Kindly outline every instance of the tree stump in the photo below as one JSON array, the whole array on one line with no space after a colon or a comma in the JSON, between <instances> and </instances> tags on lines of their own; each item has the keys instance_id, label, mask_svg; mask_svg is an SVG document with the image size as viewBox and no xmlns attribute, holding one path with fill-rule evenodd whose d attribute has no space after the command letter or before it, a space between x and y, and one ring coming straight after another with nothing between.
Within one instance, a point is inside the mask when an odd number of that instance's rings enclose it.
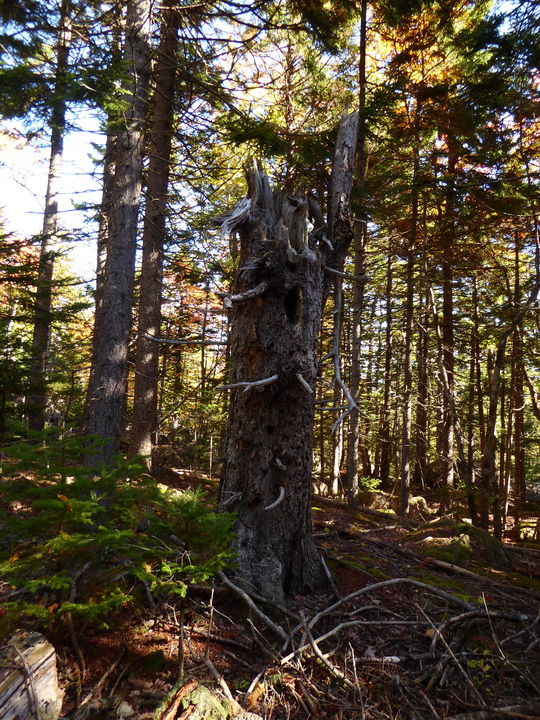
<instances>
[{"instance_id":1,"label":"tree stump","mask_svg":"<svg viewBox=\"0 0 540 720\"><path fill-rule=\"evenodd\" d=\"M58 720L62 704L62 694L58 685L56 665L56 654L52 645L38 632L15 632L0 649L0 719L5 720Z\"/></svg>"}]
</instances>

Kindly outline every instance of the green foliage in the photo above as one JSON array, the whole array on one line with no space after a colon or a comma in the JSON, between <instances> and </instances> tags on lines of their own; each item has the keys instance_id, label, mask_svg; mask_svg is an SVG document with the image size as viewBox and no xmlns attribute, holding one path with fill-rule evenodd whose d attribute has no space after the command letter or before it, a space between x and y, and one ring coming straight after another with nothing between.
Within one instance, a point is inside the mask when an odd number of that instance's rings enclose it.
<instances>
[{"instance_id":1,"label":"green foliage","mask_svg":"<svg viewBox=\"0 0 540 720\"><path fill-rule=\"evenodd\" d=\"M204 493L169 490L142 472L142 465L120 459L101 477L92 477L85 468L72 460L82 450L79 438L51 440L50 433L38 444L23 442L6 449L0 494L2 499L0 517L0 575L11 587L2 620L5 626L20 621L21 617L35 618L40 625L47 625L68 612L79 615L90 621L106 623L107 617L128 604L141 604L149 595L173 594L183 596L189 583L207 581L229 558L231 514L215 514L204 504Z\"/></svg>"},{"instance_id":2,"label":"green foliage","mask_svg":"<svg viewBox=\"0 0 540 720\"><path fill-rule=\"evenodd\" d=\"M358 480L358 485L359 491L364 492L370 492L377 491L379 488L381 483L380 479L372 477L360 477Z\"/></svg>"}]
</instances>

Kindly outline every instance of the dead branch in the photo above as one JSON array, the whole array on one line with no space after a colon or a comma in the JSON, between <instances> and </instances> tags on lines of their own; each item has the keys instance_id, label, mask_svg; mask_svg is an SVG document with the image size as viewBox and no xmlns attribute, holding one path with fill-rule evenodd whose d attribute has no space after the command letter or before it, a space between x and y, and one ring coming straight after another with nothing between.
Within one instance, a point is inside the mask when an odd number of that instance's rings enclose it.
<instances>
[{"instance_id":1,"label":"dead branch","mask_svg":"<svg viewBox=\"0 0 540 720\"><path fill-rule=\"evenodd\" d=\"M219 292L215 293L220 297L222 297L225 308L228 309L232 308L233 303L241 303L258 296L264 293L268 288L268 284L265 280L257 285L257 286L246 291L245 292L233 295L227 293Z\"/></svg>"},{"instance_id":2,"label":"dead branch","mask_svg":"<svg viewBox=\"0 0 540 720\"><path fill-rule=\"evenodd\" d=\"M311 387L304 378L300 372L296 373L296 377L305 389L311 394L313 393L313 389Z\"/></svg>"},{"instance_id":3,"label":"dead branch","mask_svg":"<svg viewBox=\"0 0 540 720\"><path fill-rule=\"evenodd\" d=\"M351 683L341 670L330 663L320 650L314 640L309 627L303 618L303 627L310 646L321 665L323 665L333 677L340 681L343 686L356 694L357 689L353 683Z\"/></svg>"},{"instance_id":4,"label":"dead branch","mask_svg":"<svg viewBox=\"0 0 540 720\"><path fill-rule=\"evenodd\" d=\"M342 605L359 596L368 593L384 588L400 584L410 585L421 589L436 595L449 602L468 611L477 609L472 604L467 602L456 596L422 582L408 578L395 578L393 579L379 582L359 589L337 601L332 605L316 614L309 622L309 628L311 629L324 617L333 612Z\"/></svg>"},{"instance_id":5,"label":"dead branch","mask_svg":"<svg viewBox=\"0 0 540 720\"><path fill-rule=\"evenodd\" d=\"M343 272L325 265L322 267L325 271L336 276L350 280L357 281L365 282L371 279L369 276L363 275L358 276L349 274L350 273Z\"/></svg>"},{"instance_id":6,"label":"dead branch","mask_svg":"<svg viewBox=\"0 0 540 720\"><path fill-rule=\"evenodd\" d=\"M219 386L215 388L215 389L220 391L243 387L245 392L255 387L262 387L273 383L277 381L279 377L276 373L275 375L258 381L246 381Z\"/></svg>"},{"instance_id":7,"label":"dead branch","mask_svg":"<svg viewBox=\"0 0 540 720\"><path fill-rule=\"evenodd\" d=\"M193 339L180 339L160 338L144 334L143 336L145 339L153 342L171 345L185 345L208 346L224 346L229 345L229 341L222 341L208 340L208 341Z\"/></svg>"},{"instance_id":8,"label":"dead branch","mask_svg":"<svg viewBox=\"0 0 540 720\"><path fill-rule=\"evenodd\" d=\"M222 571L218 571L217 575L222 582L247 605L249 609L263 621L265 625L271 629L286 643L286 647L290 641L290 637L281 627L276 624L261 610L257 606L246 592L232 582Z\"/></svg>"},{"instance_id":9,"label":"dead branch","mask_svg":"<svg viewBox=\"0 0 540 720\"><path fill-rule=\"evenodd\" d=\"M282 501L285 495L285 488L281 485L279 489L279 494L277 499L267 506L263 508L266 511L273 509L279 505Z\"/></svg>"},{"instance_id":10,"label":"dead branch","mask_svg":"<svg viewBox=\"0 0 540 720\"><path fill-rule=\"evenodd\" d=\"M178 709L183 699L199 686L199 682L196 678L192 678L177 690L167 706L155 720L173 720L176 718Z\"/></svg>"},{"instance_id":11,"label":"dead branch","mask_svg":"<svg viewBox=\"0 0 540 720\"><path fill-rule=\"evenodd\" d=\"M108 668L96 684L92 688L79 705L71 720L84 720L92 710L91 702L105 683L110 674L112 674L117 667L124 655L124 649Z\"/></svg>"}]
</instances>

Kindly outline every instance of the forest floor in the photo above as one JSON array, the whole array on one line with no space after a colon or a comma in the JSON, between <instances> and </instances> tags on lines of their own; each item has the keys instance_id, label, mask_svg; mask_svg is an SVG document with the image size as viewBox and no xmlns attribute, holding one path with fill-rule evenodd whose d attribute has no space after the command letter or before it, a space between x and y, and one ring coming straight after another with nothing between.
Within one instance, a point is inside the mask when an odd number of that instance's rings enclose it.
<instances>
[{"instance_id":1,"label":"forest floor","mask_svg":"<svg viewBox=\"0 0 540 720\"><path fill-rule=\"evenodd\" d=\"M76 627L76 635L61 632L47 636L57 650L60 676L65 695L62 717L71 720L109 720L126 717L135 720L191 720L225 718L280 720L296 718L386 720L540 718L540 543L499 543L486 534L452 518L427 518L416 523L400 520L397 516L364 508L352 513L341 503L318 497L314 501L315 539L333 579L333 586L315 595L290 597L286 608L271 607L252 597L250 607L242 595L219 582L212 588L193 587L183 602L150 598L153 608L143 613L124 613L111 628ZM171 473L169 479L179 490L203 483L211 503L217 484Z\"/></svg>"}]
</instances>

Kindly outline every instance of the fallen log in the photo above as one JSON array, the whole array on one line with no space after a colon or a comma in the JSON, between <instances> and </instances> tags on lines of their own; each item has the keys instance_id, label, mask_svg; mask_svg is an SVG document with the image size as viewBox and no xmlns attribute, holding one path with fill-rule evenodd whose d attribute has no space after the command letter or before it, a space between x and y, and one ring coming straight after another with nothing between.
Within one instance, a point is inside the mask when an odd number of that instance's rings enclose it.
<instances>
[{"instance_id":1,"label":"fallen log","mask_svg":"<svg viewBox=\"0 0 540 720\"><path fill-rule=\"evenodd\" d=\"M0 649L0 719L5 720L59 720L62 704L62 694L58 685L55 649L41 634L34 632L24 632L20 631L11 635Z\"/></svg>"}]
</instances>

